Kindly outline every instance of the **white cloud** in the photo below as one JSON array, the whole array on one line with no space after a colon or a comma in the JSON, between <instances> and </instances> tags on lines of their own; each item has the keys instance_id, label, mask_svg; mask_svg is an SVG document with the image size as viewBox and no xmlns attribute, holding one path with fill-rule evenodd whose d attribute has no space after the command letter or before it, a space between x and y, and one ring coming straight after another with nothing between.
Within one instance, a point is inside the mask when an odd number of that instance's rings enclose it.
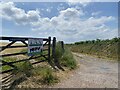
<instances>
[{"instance_id":1,"label":"white cloud","mask_svg":"<svg viewBox=\"0 0 120 90\"><path fill-rule=\"evenodd\" d=\"M14 21L16 24L24 24L22 25L29 24L30 22L34 22L38 21L39 17L40 19L40 14L39 16L40 12L37 10L33 10L26 12L22 9L21 8L17 8L13 2L3 3L2 1L0 4L0 9L1 13L0 11L0 16L2 16L2 18L3 18Z\"/></svg>"},{"instance_id":2,"label":"white cloud","mask_svg":"<svg viewBox=\"0 0 120 90\"><path fill-rule=\"evenodd\" d=\"M68 8L68 9L60 11L60 16L63 17L70 18L72 17L75 18L85 14L83 13L82 9L81 11L76 10L78 9L72 8Z\"/></svg>"},{"instance_id":3,"label":"white cloud","mask_svg":"<svg viewBox=\"0 0 120 90\"><path fill-rule=\"evenodd\" d=\"M91 0L65 0L70 4L68 5L73 5L80 4L84 6L86 6L91 2L93 1Z\"/></svg>"},{"instance_id":4,"label":"white cloud","mask_svg":"<svg viewBox=\"0 0 120 90\"><path fill-rule=\"evenodd\" d=\"M95 16L96 16L102 13L101 11L97 11L99 12L94 12L90 15Z\"/></svg>"},{"instance_id":5,"label":"white cloud","mask_svg":"<svg viewBox=\"0 0 120 90\"><path fill-rule=\"evenodd\" d=\"M117 31L111 32L111 30L107 25L106 27L105 23L115 20L115 18L111 16L102 16L99 18L97 18L91 17L85 20L84 21L81 17L81 15L84 15L84 12L79 10L78 12L78 10L74 8L75 9L71 8L68 8L68 9L60 11L60 14L57 16L50 19L45 20L45 18L42 18L42 24L41 22L37 23L36 26L38 28L34 28L34 30L42 32L44 31L47 32L51 32L47 35L55 36L60 40L64 40L68 42L69 42L80 40L100 38L104 38L110 37L112 36L107 36L113 34L115 35L112 35L113 38L116 34L113 33L117 33L115 32ZM46 23L43 24L43 22L44 22Z\"/></svg>"},{"instance_id":6,"label":"white cloud","mask_svg":"<svg viewBox=\"0 0 120 90\"><path fill-rule=\"evenodd\" d=\"M1 15L2 17L6 19L11 20L18 24L27 24L31 25L33 31L38 33L41 37L50 36L56 36L58 40L63 40L67 42L77 41L90 39L101 38L110 38L116 36L117 36L117 29L113 30L105 24L108 22L115 20L115 18L111 16L102 16L98 18L94 17L90 17L86 19L82 19L81 15L82 16L86 14L81 9L79 10L75 9L77 8L67 8L66 10L62 10L60 11L58 16L55 16L51 18L52 19L45 17L47 18L42 18L40 13L39 10L33 10L26 12L22 9L18 8L13 4L15 3L10 2L8 3L0 3L0 6L2 10Z\"/></svg>"},{"instance_id":7,"label":"white cloud","mask_svg":"<svg viewBox=\"0 0 120 90\"><path fill-rule=\"evenodd\" d=\"M13 17L20 18L20 17L24 17L25 12L24 11L24 10L17 8L16 9L13 2L9 2L7 3L0 3L0 8L1 6L0 11L2 12L0 12L4 18L11 20Z\"/></svg>"},{"instance_id":8,"label":"white cloud","mask_svg":"<svg viewBox=\"0 0 120 90\"><path fill-rule=\"evenodd\" d=\"M41 13L37 10L31 10L33 11L28 11L26 15L28 16L26 17L30 20L29 21L33 22L34 21L38 21L40 17L39 13L40 14Z\"/></svg>"}]
</instances>

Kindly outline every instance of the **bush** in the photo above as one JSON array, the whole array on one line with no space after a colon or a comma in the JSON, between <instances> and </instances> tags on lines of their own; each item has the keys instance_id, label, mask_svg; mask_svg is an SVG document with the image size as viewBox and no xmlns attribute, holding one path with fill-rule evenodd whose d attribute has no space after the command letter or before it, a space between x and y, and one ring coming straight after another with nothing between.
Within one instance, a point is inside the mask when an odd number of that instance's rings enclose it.
<instances>
[{"instance_id":1,"label":"bush","mask_svg":"<svg viewBox=\"0 0 120 90\"><path fill-rule=\"evenodd\" d=\"M62 47L61 48L61 44L59 41L56 46L56 56L59 60L61 65L69 68L70 69L75 69L77 65L75 59L74 59L72 54L70 50L68 49L70 48L64 47L64 53Z\"/></svg>"},{"instance_id":2,"label":"bush","mask_svg":"<svg viewBox=\"0 0 120 90\"><path fill-rule=\"evenodd\" d=\"M75 69L77 66L77 64L71 52L68 48L65 48L65 52L62 57L60 63L61 61L61 65L69 68L70 69Z\"/></svg>"},{"instance_id":3,"label":"bush","mask_svg":"<svg viewBox=\"0 0 120 90\"><path fill-rule=\"evenodd\" d=\"M54 75L53 74L52 70L49 68L45 68L43 72L42 79L42 83L45 84L49 85L55 83L59 82L58 81L57 77Z\"/></svg>"},{"instance_id":4,"label":"bush","mask_svg":"<svg viewBox=\"0 0 120 90\"><path fill-rule=\"evenodd\" d=\"M56 51L55 52L56 58L60 59L62 57L63 53L62 46L61 48L61 43L59 42L57 42L56 47Z\"/></svg>"},{"instance_id":5,"label":"bush","mask_svg":"<svg viewBox=\"0 0 120 90\"><path fill-rule=\"evenodd\" d=\"M36 67L33 71L34 76L41 76L40 80L37 81L40 82L40 83L50 85L58 82L59 80L54 74L51 68L50 68L46 66L42 67L38 66L39 67Z\"/></svg>"},{"instance_id":6,"label":"bush","mask_svg":"<svg viewBox=\"0 0 120 90\"><path fill-rule=\"evenodd\" d=\"M33 66L32 65L29 61L25 61L25 62L16 63L15 66L18 68L13 71L15 73L19 72L18 73L24 74L29 77L32 73Z\"/></svg>"}]
</instances>

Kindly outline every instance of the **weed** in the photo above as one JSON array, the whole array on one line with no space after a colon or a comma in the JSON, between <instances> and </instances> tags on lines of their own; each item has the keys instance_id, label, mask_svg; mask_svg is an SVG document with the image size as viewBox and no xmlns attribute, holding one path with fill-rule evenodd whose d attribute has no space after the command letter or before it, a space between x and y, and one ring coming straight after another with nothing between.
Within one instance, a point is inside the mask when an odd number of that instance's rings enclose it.
<instances>
[{"instance_id":1,"label":"weed","mask_svg":"<svg viewBox=\"0 0 120 90\"><path fill-rule=\"evenodd\" d=\"M56 50L55 52L56 58L60 59L63 55L63 51L61 45L61 43L59 42L57 42L56 47L55 51Z\"/></svg>"},{"instance_id":2,"label":"weed","mask_svg":"<svg viewBox=\"0 0 120 90\"><path fill-rule=\"evenodd\" d=\"M56 76L54 75L53 74L52 70L49 68L45 68L42 75L42 80L41 80L43 84L45 84L50 85L58 82L58 80Z\"/></svg>"},{"instance_id":3,"label":"weed","mask_svg":"<svg viewBox=\"0 0 120 90\"><path fill-rule=\"evenodd\" d=\"M70 50L68 50L70 49L66 47L65 51L62 57L60 62L62 63L60 64L71 69L75 69L77 66L76 60L74 58Z\"/></svg>"},{"instance_id":4,"label":"weed","mask_svg":"<svg viewBox=\"0 0 120 90\"><path fill-rule=\"evenodd\" d=\"M23 62L17 63L14 65L18 68L16 69L12 72L17 73L17 72L20 73L24 74L29 77L32 73L31 72L33 68L32 64L28 61Z\"/></svg>"},{"instance_id":5,"label":"weed","mask_svg":"<svg viewBox=\"0 0 120 90\"><path fill-rule=\"evenodd\" d=\"M38 80L37 81L43 84L45 84L50 85L58 82L59 80L55 75L51 68L50 68L46 66L42 67L38 66L39 67L35 67L33 72L33 76L40 76L42 77Z\"/></svg>"},{"instance_id":6,"label":"weed","mask_svg":"<svg viewBox=\"0 0 120 90\"><path fill-rule=\"evenodd\" d=\"M59 60L62 66L68 67L70 69L75 69L77 65L77 64L69 48L65 46L64 49L64 53L60 43L59 41L56 46L56 56Z\"/></svg>"}]
</instances>

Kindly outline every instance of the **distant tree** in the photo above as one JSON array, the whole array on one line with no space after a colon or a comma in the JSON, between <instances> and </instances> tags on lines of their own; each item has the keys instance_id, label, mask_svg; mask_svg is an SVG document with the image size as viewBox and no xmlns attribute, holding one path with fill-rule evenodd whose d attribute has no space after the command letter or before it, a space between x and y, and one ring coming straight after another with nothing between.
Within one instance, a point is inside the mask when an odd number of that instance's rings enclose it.
<instances>
[{"instance_id":1,"label":"distant tree","mask_svg":"<svg viewBox=\"0 0 120 90\"><path fill-rule=\"evenodd\" d=\"M81 43L79 42L75 42L75 45L79 45Z\"/></svg>"},{"instance_id":2,"label":"distant tree","mask_svg":"<svg viewBox=\"0 0 120 90\"><path fill-rule=\"evenodd\" d=\"M96 39L96 43L99 43L101 40L100 39Z\"/></svg>"},{"instance_id":3,"label":"distant tree","mask_svg":"<svg viewBox=\"0 0 120 90\"><path fill-rule=\"evenodd\" d=\"M79 41L81 42L75 42L76 46L77 45L86 43L83 41Z\"/></svg>"},{"instance_id":4,"label":"distant tree","mask_svg":"<svg viewBox=\"0 0 120 90\"><path fill-rule=\"evenodd\" d=\"M89 41L85 41L86 45Z\"/></svg>"},{"instance_id":5,"label":"distant tree","mask_svg":"<svg viewBox=\"0 0 120 90\"><path fill-rule=\"evenodd\" d=\"M84 41L81 41L80 44L84 44Z\"/></svg>"},{"instance_id":6,"label":"distant tree","mask_svg":"<svg viewBox=\"0 0 120 90\"><path fill-rule=\"evenodd\" d=\"M95 43L95 40L90 41L93 43Z\"/></svg>"},{"instance_id":7,"label":"distant tree","mask_svg":"<svg viewBox=\"0 0 120 90\"><path fill-rule=\"evenodd\" d=\"M118 42L119 40L120 39L116 37L111 40L114 42Z\"/></svg>"},{"instance_id":8,"label":"distant tree","mask_svg":"<svg viewBox=\"0 0 120 90\"><path fill-rule=\"evenodd\" d=\"M111 40L107 39L106 38L105 42L109 42Z\"/></svg>"}]
</instances>

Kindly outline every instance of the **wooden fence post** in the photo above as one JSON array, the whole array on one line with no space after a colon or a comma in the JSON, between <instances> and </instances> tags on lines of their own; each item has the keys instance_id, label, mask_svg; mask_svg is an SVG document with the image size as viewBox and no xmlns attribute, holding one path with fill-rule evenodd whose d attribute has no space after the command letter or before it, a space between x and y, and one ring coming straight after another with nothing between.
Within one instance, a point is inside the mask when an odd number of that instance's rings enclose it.
<instances>
[{"instance_id":1,"label":"wooden fence post","mask_svg":"<svg viewBox=\"0 0 120 90\"><path fill-rule=\"evenodd\" d=\"M49 37L48 40L48 62L51 62L50 56L50 52L51 42L51 37Z\"/></svg>"},{"instance_id":2,"label":"wooden fence post","mask_svg":"<svg viewBox=\"0 0 120 90\"><path fill-rule=\"evenodd\" d=\"M59 62L58 58L56 58L56 37L53 37L53 41L52 52L52 56L54 60L55 65L60 69L64 71L64 70L61 66Z\"/></svg>"},{"instance_id":3,"label":"wooden fence post","mask_svg":"<svg viewBox=\"0 0 120 90\"><path fill-rule=\"evenodd\" d=\"M49 37L48 40L48 62L52 67L53 69L57 70L53 64L51 60L51 37Z\"/></svg>"},{"instance_id":4,"label":"wooden fence post","mask_svg":"<svg viewBox=\"0 0 120 90\"><path fill-rule=\"evenodd\" d=\"M53 41L52 48L52 56L54 59L55 64L57 62L55 58L55 54L56 44L56 37L53 37Z\"/></svg>"},{"instance_id":5,"label":"wooden fence post","mask_svg":"<svg viewBox=\"0 0 120 90\"><path fill-rule=\"evenodd\" d=\"M61 41L61 46L64 54L64 43L65 42Z\"/></svg>"}]
</instances>

